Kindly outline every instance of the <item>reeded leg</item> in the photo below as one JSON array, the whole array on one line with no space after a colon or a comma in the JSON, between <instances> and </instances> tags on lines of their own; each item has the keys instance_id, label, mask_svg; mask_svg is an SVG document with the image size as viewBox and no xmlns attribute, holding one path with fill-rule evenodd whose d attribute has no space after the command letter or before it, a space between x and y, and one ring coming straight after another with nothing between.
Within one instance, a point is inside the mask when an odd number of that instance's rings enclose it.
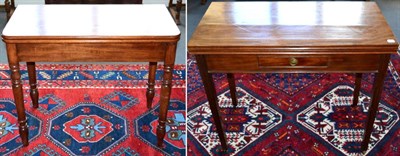
<instances>
[{"instance_id":1,"label":"reeded leg","mask_svg":"<svg viewBox=\"0 0 400 156\"><path fill-rule=\"evenodd\" d=\"M32 101L33 107L34 108L38 108L38 96L37 82L36 77L35 62L27 62L28 73L30 89L30 96Z\"/></svg>"},{"instance_id":2,"label":"reeded leg","mask_svg":"<svg viewBox=\"0 0 400 156\"><path fill-rule=\"evenodd\" d=\"M163 142L165 134L166 124L167 115L170 97L171 93L172 77L173 70L175 58L176 48L176 43L169 43L167 49L165 56L166 56L164 63L164 70L162 86L161 85L160 105L159 116L157 130L157 145L158 147L162 147Z\"/></svg>"},{"instance_id":3,"label":"reeded leg","mask_svg":"<svg viewBox=\"0 0 400 156\"><path fill-rule=\"evenodd\" d=\"M361 86L361 83L362 73L356 73L355 76L356 77L355 82L355 86L353 94L353 102L352 106L354 107L357 106L359 94Z\"/></svg>"},{"instance_id":4,"label":"reeded leg","mask_svg":"<svg viewBox=\"0 0 400 156\"><path fill-rule=\"evenodd\" d=\"M390 57L390 55L383 55L385 56L381 56L381 63L379 67L378 73L375 74L375 78L373 88L373 94L370 106L369 107L368 114L368 118L364 135L364 138L361 147L362 151L364 152L368 150L368 145L370 140L371 134L373 130L373 126L377 111L378 111L379 102L381 97L381 93L383 88L384 80L387 70L388 64Z\"/></svg>"},{"instance_id":5,"label":"reeded leg","mask_svg":"<svg viewBox=\"0 0 400 156\"><path fill-rule=\"evenodd\" d=\"M232 103L235 108L237 107L237 103L236 88L234 74L230 73L227 73L227 77L230 91L230 94L232 99Z\"/></svg>"},{"instance_id":6,"label":"reeded leg","mask_svg":"<svg viewBox=\"0 0 400 156\"><path fill-rule=\"evenodd\" d=\"M157 66L157 62L150 62L149 65L149 74L147 86L148 84L148 86L146 94L147 102L147 108L150 109L151 109L152 105L152 103L155 93L155 87L154 89L155 83L155 79Z\"/></svg>"},{"instance_id":7,"label":"reeded leg","mask_svg":"<svg viewBox=\"0 0 400 156\"><path fill-rule=\"evenodd\" d=\"M24 146L28 146L29 142L28 141L28 129L27 122L24 105L22 88L20 71L19 67L19 63L16 52L16 45L14 44L7 44L7 54L9 63L10 71L11 69L11 74L12 88L15 102L17 111L19 127L19 131L22 142Z\"/></svg>"},{"instance_id":8,"label":"reeded leg","mask_svg":"<svg viewBox=\"0 0 400 156\"><path fill-rule=\"evenodd\" d=\"M212 77L212 74L208 73L208 69L204 56L200 55L196 55L196 59L200 74L202 79L209 104L217 131L221 144L223 150L227 151L227 141L225 131L219 110L219 106L218 105L216 92L214 84Z\"/></svg>"}]
</instances>

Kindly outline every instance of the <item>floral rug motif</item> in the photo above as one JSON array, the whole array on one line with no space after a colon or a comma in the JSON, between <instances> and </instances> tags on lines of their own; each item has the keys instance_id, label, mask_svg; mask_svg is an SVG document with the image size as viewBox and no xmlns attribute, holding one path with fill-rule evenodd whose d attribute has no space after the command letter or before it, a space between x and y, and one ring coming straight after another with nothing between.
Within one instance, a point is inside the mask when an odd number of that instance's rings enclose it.
<instances>
[{"instance_id":1,"label":"floral rug motif","mask_svg":"<svg viewBox=\"0 0 400 156\"><path fill-rule=\"evenodd\" d=\"M10 77L10 72L7 65L0 65L0 155L11 155L15 156L26 155L30 156L39 155L133 155L185 155L186 137L186 130L185 113L185 65L176 65L173 75L171 98L168 115L167 134L162 148L157 147L157 138L154 132L158 123L159 101L163 66L158 66L156 74L156 94L154 98L152 110L147 109L146 102L146 94L148 71L148 65L70 65L48 64L38 64L36 69L38 74L39 100L39 109L32 109L29 94L26 66L21 65L25 106L28 118L30 145L23 148L18 131L15 104L13 100Z\"/></svg>"}]
</instances>

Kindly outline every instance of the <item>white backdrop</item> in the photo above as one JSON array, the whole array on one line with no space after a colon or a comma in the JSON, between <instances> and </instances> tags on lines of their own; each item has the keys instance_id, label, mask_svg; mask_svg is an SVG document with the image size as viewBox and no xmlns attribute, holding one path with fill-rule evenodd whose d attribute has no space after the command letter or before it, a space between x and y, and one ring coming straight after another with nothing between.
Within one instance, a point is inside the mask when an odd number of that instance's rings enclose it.
<instances>
[{"instance_id":1,"label":"white backdrop","mask_svg":"<svg viewBox=\"0 0 400 156\"><path fill-rule=\"evenodd\" d=\"M44 4L44 0L15 0L16 5L21 4ZM167 5L169 1L170 0L143 0L143 4L165 4ZM4 5L4 0L0 0L0 4ZM173 0L174 5L176 2L176 0ZM186 1L187 0L183 0L184 4Z\"/></svg>"}]
</instances>

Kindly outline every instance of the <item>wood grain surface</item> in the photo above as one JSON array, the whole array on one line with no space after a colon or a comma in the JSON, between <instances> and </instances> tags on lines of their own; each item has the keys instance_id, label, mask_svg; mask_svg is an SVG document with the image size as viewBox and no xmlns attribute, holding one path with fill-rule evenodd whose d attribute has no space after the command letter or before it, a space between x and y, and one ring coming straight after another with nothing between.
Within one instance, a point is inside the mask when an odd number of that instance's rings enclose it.
<instances>
[{"instance_id":1,"label":"wood grain surface","mask_svg":"<svg viewBox=\"0 0 400 156\"><path fill-rule=\"evenodd\" d=\"M389 44L387 40L396 39L375 2L212 2L193 35L188 44L189 52L193 54L225 54L223 53L236 54L260 53L269 54L275 53L298 54L303 54L305 50L308 54L354 53L394 53L398 46L397 42Z\"/></svg>"}]
</instances>

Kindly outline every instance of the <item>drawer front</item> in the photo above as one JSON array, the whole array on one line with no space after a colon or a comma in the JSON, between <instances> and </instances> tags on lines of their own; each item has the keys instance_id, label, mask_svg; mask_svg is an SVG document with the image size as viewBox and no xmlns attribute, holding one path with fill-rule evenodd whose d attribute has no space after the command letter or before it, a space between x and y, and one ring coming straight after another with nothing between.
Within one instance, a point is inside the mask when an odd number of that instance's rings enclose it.
<instances>
[{"instance_id":1,"label":"drawer front","mask_svg":"<svg viewBox=\"0 0 400 156\"><path fill-rule=\"evenodd\" d=\"M250 73L255 72L278 73L294 73L323 72L331 72L329 73L338 72L377 72L379 65L381 55L375 54L377 55L306 55L308 56L300 55L281 55L283 56L275 55L206 55L206 60L209 71L213 73L216 72Z\"/></svg>"},{"instance_id":2,"label":"drawer front","mask_svg":"<svg viewBox=\"0 0 400 156\"><path fill-rule=\"evenodd\" d=\"M91 44L17 44L17 54L20 60L20 61L33 62L139 62L157 62L164 61L166 49L165 45L161 43L149 43L131 44L127 43L113 44L107 44L93 43Z\"/></svg>"},{"instance_id":3,"label":"drawer front","mask_svg":"<svg viewBox=\"0 0 400 156\"><path fill-rule=\"evenodd\" d=\"M328 57L303 57L305 56L297 57L270 57L264 56L260 55L262 56L258 56L258 64L259 68L326 68L328 65L328 61L329 61Z\"/></svg>"}]
</instances>

